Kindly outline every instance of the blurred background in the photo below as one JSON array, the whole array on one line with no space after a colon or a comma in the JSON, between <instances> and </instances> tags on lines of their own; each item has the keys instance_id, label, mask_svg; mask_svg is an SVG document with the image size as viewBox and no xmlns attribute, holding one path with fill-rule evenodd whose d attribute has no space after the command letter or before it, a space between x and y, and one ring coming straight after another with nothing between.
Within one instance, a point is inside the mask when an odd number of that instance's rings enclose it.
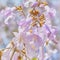
<instances>
[{"instance_id":1,"label":"blurred background","mask_svg":"<svg viewBox=\"0 0 60 60\"><path fill-rule=\"evenodd\" d=\"M10 20L10 25L8 26L5 24L4 24L3 20L4 22L4 18L2 18L1 14L0 17L0 49L5 48L12 39L14 36L12 32L16 32L18 27L17 28L17 24L15 20L17 17L14 19L12 19L12 23ZM51 57L51 58L47 60L60 60L60 4L60 0L47 0L47 1L49 5L50 6L54 8L55 10L56 8L56 13L57 11L56 15L53 20L53 23L56 27L57 25L57 31L58 29L57 35L57 39L59 42L57 45L54 45L53 48L55 46L56 49L58 50L56 54L55 52ZM0 0L0 11L6 7L11 7L18 6L24 1L22 0Z\"/></svg>"}]
</instances>

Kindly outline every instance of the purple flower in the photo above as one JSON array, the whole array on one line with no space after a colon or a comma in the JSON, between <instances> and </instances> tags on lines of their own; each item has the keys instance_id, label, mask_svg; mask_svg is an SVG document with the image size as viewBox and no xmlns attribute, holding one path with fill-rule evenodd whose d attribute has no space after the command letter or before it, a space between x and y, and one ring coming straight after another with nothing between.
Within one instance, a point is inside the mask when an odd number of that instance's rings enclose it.
<instances>
[{"instance_id":1,"label":"purple flower","mask_svg":"<svg viewBox=\"0 0 60 60\"><path fill-rule=\"evenodd\" d=\"M38 4L38 2L33 2L31 7L36 7Z\"/></svg>"}]
</instances>

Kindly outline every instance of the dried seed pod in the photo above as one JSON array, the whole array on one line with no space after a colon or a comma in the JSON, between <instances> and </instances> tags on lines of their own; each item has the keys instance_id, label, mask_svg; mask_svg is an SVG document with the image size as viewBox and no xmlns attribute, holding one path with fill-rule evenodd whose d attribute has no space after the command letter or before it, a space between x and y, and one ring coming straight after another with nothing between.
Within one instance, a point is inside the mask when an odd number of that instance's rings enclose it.
<instances>
[{"instance_id":1,"label":"dried seed pod","mask_svg":"<svg viewBox=\"0 0 60 60\"><path fill-rule=\"evenodd\" d=\"M47 2L43 2L41 3L45 5L44 6L48 5L48 3Z\"/></svg>"},{"instance_id":2,"label":"dried seed pod","mask_svg":"<svg viewBox=\"0 0 60 60\"><path fill-rule=\"evenodd\" d=\"M25 18L26 16L23 10L22 6L19 6L17 7L16 8L17 11L21 11Z\"/></svg>"},{"instance_id":3,"label":"dried seed pod","mask_svg":"<svg viewBox=\"0 0 60 60\"><path fill-rule=\"evenodd\" d=\"M36 22L34 22L30 25L32 26L36 26Z\"/></svg>"},{"instance_id":4,"label":"dried seed pod","mask_svg":"<svg viewBox=\"0 0 60 60\"><path fill-rule=\"evenodd\" d=\"M22 50L20 51L24 54L26 54L25 48Z\"/></svg>"},{"instance_id":5,"label":"dried seed pod","mask_svg":"<svg viewBox=\"0 0 60 60\"><path fill-rule=\"evenodd\" d=\"M41 28L45 22L45 17L43 13L39 18L40 22L40 23Z\"/></svg>"},{"instance_id":6,"label":"dried seed pod","mask_svg":"<svg viewBox=\"0 0 60 60\"><path fill-rule=\"evenodd\" d=\"M3 54L1 50L0 52L0 60L1 60L2 54Z\"/></svg>"},{"instance_id":7,"label":"dried seed pod","mask_svg":"<svg viewBox=\"0 0 60 60\"><path fill-rule=\"evenodd\" d=\"M32 16L32 20L36 20L38 19L34 16Z\"/></svg>"},{"instance_id":8,"label":"dried seed pod","mask_svg":"<svg viewBox=\"0 0 60 60\"><path fill-rule=\"evenodd\" d=\"M40 22L41 21L45 20L45 17L43 13L39 18Z\"/></svg>"},{"instance_id":9,"label":"dried seed pod","mask_svg":"<svg viewBox=\"0 0 60 60\"><path fill-rule=\"evenodd\" d=\"M39 11L34 9L35 10L30 10L30 14L34 16L37 16L39 13Z\"/></svg>"},{"instance_id":10,"label":"dried seed pod","mask_svg":"<svg viewBox=\"0 0 60 60\"><path fill-rule=\"evenodd\" d=\"M18 56L18 60L23 60L21 56Z\"/></svg>"},{"instance_id":11,"label":"dried seed pod","mask_svg":"<svg viewBox=\"0 0 60 60\"><path fill-rule=\"evenodd\" d=\"M19 11L23 11L23 8L20 6L19 6L15 8L17 9L15 10Z\"/></svg>"},{"instance_id":12,"label":"dried seed pod","mask_svg":"<svg viewBox=\"0 0 60 60\"><path fill-rule=\"evenodd\" d=\"M42 27L45 22L41 21L40 23L40 27Z\"/></svg>"}]
</instances>

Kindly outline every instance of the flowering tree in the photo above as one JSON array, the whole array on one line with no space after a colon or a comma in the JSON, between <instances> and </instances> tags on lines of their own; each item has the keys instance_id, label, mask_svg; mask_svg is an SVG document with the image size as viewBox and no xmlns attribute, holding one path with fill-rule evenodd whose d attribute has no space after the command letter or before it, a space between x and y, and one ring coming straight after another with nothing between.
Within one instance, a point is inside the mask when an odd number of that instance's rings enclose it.
<instances>
[{"instance_id":1,"label":"flowering tree","mask_svg":"<svg viewBox=\"0 0 60 60\"><path fill-rule=\"evenodd\" d=\"M9 13L5 13L7 14L3 16L6 16L5 23L8 24L9 24L8 21L9 19L15 17L14 14L10 14L14 12L14 11L18 11L20 13L20 17L22 17L18 23L17 21L18 27L18 32L13 32L13 33L15 36L5 49L1 50L0 52L0 56L1 60L47 60L50 56L52 53L48 56L45 55L50 53L48 53L49 51L49 44L52 43L53 43L57 44L56 37L56 28L53 26L52 26L51 22L51 18L54 17L56 12L55 9L49 7L47 2L46 1L34 0L35 1L30 0L28 1L27 1L22 5L24 6L22 6L11 8L12 9L7 12ZM44 48L48 50L44 51Z\"/></svg>"}]
</instances>

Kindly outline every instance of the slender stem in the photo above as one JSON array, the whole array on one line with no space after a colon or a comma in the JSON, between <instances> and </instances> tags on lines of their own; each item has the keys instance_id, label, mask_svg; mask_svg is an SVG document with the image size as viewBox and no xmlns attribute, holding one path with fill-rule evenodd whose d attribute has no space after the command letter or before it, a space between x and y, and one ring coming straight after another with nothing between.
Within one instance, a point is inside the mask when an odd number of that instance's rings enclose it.
<instances>
[{"instance_id":1,"label":"slender stem","mask_svg":"<svg viewBox=\"0 0 60 60\"><path fill-rule=\"evenodd\" d=\"M0 60L1 60L1 56L0 55Z\"/></svg>"},{"instance_id":2,"label":"slender stem","mask_svg":"<svg viewBox=\"0 0 60 60\"><path fill-rule=\"evenodd\" d=\"M23 14L26 19L26 16L23 10L22 12Z\"/></svg>"},{"instance_id":3,"label":"slender stem","mask_svg":"<svg viewBox=\"0 0 60 60\"><path fill-rule=\"evenodd\" d=\"M7 49L13 49L9 47L10 48L5 48L0 51L3 51Z\"/></svg>"},{"instance_id":4,"label":"slender stem","mask_svg":"<svg viewBox=\"0 0 60 60\"><path fill-rule=\"evenodd\" d=\"M15 52L15 47L14 49L11 56L10 60L12 60L13 56Z\"/></svg>"},{"instance_id":5,"label":"slender stem","mask_svg":"<svg viewBox=\"0 0 60 60\"><path fill-rule=\"evenodd\" d=\"M40 48L41 54L41 60L44 60L44 51L43 47Z\"/></svg>"}]
</instances>

